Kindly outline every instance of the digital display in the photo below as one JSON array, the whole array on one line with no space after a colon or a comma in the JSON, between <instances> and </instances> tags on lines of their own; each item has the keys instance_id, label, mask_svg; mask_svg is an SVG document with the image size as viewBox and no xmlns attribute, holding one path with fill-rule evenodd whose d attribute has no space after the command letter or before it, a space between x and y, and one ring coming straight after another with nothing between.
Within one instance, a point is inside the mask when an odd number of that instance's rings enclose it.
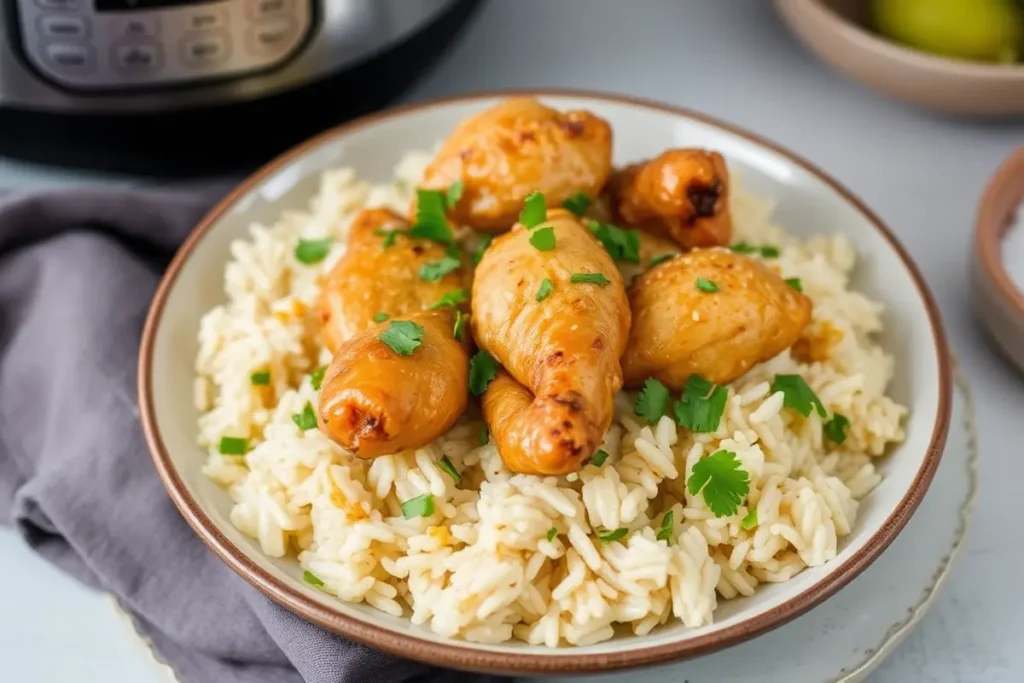
<instances>
[{"instance_id":1,"label":"digital display","mask_svg":"<svg viewBox=\"0 0 1024 683\"><path fill-rule=\"evenodd\" d=\"M96 10L101 12L110 11L122 11L155 9L180 6L184 6L208 4L217 0L94 0Z\"/></svg>"}]
</instances>

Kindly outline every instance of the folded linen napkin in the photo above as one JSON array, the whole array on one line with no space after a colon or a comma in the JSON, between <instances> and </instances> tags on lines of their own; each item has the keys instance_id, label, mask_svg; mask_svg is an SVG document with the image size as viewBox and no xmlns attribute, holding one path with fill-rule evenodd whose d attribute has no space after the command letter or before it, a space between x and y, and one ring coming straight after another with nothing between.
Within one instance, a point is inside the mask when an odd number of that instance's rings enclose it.
<instances>
[{"instance_id":1,"label":"folded linen napkin","mask_svg":"<svg viewBox=\"0 0 1024 683\"><path fill-rule=\"evenodd\" d=\"M431 668L389 656L341 639L283 610L246 584L214 556L184 522L165 493L148 456L138 418L136 391L136 360L142 324L160 274L175 249L212 202L228 188L219 186L202 191L93 189L38 193L12 193L0 196L0 524L12 524L34 550L88 586L114 594L183 683L382 683L498 680Z\"/></svg>"}]
</instances>

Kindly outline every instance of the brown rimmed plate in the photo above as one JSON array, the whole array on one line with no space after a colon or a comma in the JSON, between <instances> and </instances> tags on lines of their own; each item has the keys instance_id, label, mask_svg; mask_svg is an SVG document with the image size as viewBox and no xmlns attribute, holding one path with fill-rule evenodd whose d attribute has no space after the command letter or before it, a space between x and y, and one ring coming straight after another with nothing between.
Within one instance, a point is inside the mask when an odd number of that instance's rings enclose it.
<instances>
[{"instance_id":1,"label":"brown rimmed plate","mask_svg":"<svg viewBox=\"0 0 1024 683\"><path fill-rule=\"evenodd\" d=\"M597 645L553 650L516 643L485 645L447 639L366 606L342 603L304 583L296 560L269 558L227 521L232 501L200 472L206 455L196 444L196 412L191 399L199 320L209 308L223 302L222 279L231 241L245 237L251 222L270 223L285 209L304 208L316 190L320 171L341 166L353 166L364 177L384 182L405 151L430 149L463 118L494 103L512 91L469 95L397 108L337 127L282 155L247 179L205 217L174 259L157 292L144 330L139 369L141 417L155 464L174 503L206 544L248 582L288 609L328 629L387 652L443 666L503 673L566 673L615 670L705 654L761 634L806 612L851 581L891 543L918 506L935 472L945 442L951 407L951 368L938 310L915 264L882 222L846 189L802 159L754 135L697 113L657 103L604 94L564 90L531 92L555 108L588 108L609 120L615 131L615 160L619 164L653 155L671 146L704 146L722 151L749 191L776 200L775 220L795 234L846 233L861 256L850 286L887 305L883 345L897 359L890 395L910 408L905 441L880 463L885 479L862 504L853 533L842 541L837 558L826 565L806 570L787 582L764 586L752 597L721 603L713 625L692 629L670 624L644 636L623 636Z\"/></svg>"}]
</instances>

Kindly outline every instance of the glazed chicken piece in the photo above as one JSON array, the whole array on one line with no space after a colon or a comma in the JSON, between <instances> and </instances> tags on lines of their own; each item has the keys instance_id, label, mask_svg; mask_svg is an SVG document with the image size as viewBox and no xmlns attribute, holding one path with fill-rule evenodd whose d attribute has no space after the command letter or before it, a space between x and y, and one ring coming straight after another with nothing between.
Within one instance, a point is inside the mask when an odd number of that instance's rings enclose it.
<instances>
[{"instance_id":1,"label":"glazed chicken piece","mask_svg":"<svg viewBox=\"0 0 1024 683\"><path fill-rule=\"evenodd\" d=\"M468 268L461 268L432 281L422 279L419 272L422 267L441 261L447 254L443 245L424 239L414 239L400 232L411 226L405 218L387 209L365 209L354 219L349 231L347 251L330 272L322 288L317 307L321 323L322 339L329 350L335 352L343 341L364 330L377 327L373 319L380 312L395 318L400 318L422 310L439 301L445 293L470 287L470 272ZM399 230L391 245L385 248L386 231Z\"/></svg>"},{"instance_id":2,"label":"glazed chicken piece","mask_svg":"<svg viewBox=\"0 0 1024 683\"><path fill-rule=\"evenodd\" d=\"M559 112L532 98L514 97L460 123L426 170L421 186L426 189L445 190L459 180L464 188L461 198L449 214L455 222L484 232L502 232L515 224L525 196L535 190L544 193L550 206L559 206L565 199L581 191L594 198L607 180L611 171L612 130L606 121L586 111Z\"/></svg>"},{"instance_id":3,"label":"glazed chicken piece","mask_svg":"<svg viewBox=\"0 0 1024 683\"><path fill-rule=\"evenodd\" d=\"M686 248L728 245L732 234L732 225L729 207L729 174L724 158L719 153L696 149L673 149L645 162L629 166L614 174L607 189L611 210L616 222L666 237Z\"/></svg>"},{"instance_id":4,"label":"glazed chicken piece","mask_svg":"<svg viewBox=\"0 0 1024 683\"><path fill-rule=\"evenodd\" d=\"M483 412L506 466L514 472L545 475L562 474L577 470L596 450L613 418L613 396L622 386L620 362L630 328L630 312L622 279L609 254L578 219L563 209L548 211L548 220L532 230L520 225L493 241L477 268L472 293L472 326L477 343L492 354L506 371L490 384L482 399ZM531 236L551 225L556 239L555 249L540 251L530 243ZM542 297L544 281L550 282L550 292Z\"/></svg>"},{"instance_id":5,"label":"glazed chicken piece","mask_svg":"<svg viewBox=\"0 0 1024 683\"><path fill-rule=\"evenodd\" d=\"M756 364L772 358L792 345L810 321L812 303L806 296L792 288L780 277L757 261L721 248L695 250L655 266L637 279L630 288L629 298L633 319L629 340L622 364L626 387L638 388L651 376L673 390L681 390L690 374L698 374L716 384L724 384L739 377ZM708 292L697 286L698 278L706 289L716 287L718 291Z\"/></svg>"},{"instance_id":6,"label":"glazed chicken piece","mask_svg":"<svg viewBox=\"0 0 1024 683\"><path fill-rule=\"evenodd\" d=\"M385 210L365 210L356 218L350 230L348 251L329 274L318 304L325 344L335 353L322 381L318 404L318 424L325 435L361 458L372 458L426 445L451 428L466 407L468 383L468 333L456 340L453 331L456 318L466 307L466 303L431 309L446 293L469 288L468 268L461 268L434 281L422 279L420 269L445 257L445 247L400 233L386 249L382 230L406 228L407 224L400 216ZM407 356L380 338L394 322L399 324ZM389 314L390 319L378 322L373 319L379 313Z\"/></svg>"}]
</instances>

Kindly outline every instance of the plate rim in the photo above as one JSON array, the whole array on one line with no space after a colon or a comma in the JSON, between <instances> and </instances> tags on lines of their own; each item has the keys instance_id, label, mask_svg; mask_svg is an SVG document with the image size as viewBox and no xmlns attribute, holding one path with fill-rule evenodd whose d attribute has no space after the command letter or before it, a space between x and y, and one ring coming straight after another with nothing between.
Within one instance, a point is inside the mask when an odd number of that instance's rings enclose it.
<instances>
[{"instance_id":1,"label":"plate rim","mask_svg":"<svg viewBox=\"0 0 1024 683\"><path fill-rule=\"evenodd\" d=\"M282 153L242 181L201 219L172 259L159 284L146 318L139 351L137 381L141 425L155 468L176 508L206 545L237 574L278 604L327 630L388 653L440 666L498 674L562 674L616 671L709 654L777 628L812 609L853 580L889 546L915 512L929 486L940 461L950 425L952 404L952 376L949 346L937 304L918 267L888 226L855 194L805 158L757 134L699 112L655 100L592 90L528 88L481 91L417 102L387 109L335 126ZM549 654L501 652L466 647L458 640L436 643L349 616L319 603L257 565L242 549L229 540L190 494L174 465L158 428L153 396L152 375L154 346L167 300L186 261L204 238L243 196L267 177L329 141L394 118L435 108L515 96L576 98L657 111L712 126L781 155L822 182L857 210L891 247L911 277L927 314L937 355L939 393L936 419L925 455L916 475L894 510L859 551L818 581L782 604L720 631L679 641L606 653L580 653L558 650Z\"/></svg>"}]
</instances>

